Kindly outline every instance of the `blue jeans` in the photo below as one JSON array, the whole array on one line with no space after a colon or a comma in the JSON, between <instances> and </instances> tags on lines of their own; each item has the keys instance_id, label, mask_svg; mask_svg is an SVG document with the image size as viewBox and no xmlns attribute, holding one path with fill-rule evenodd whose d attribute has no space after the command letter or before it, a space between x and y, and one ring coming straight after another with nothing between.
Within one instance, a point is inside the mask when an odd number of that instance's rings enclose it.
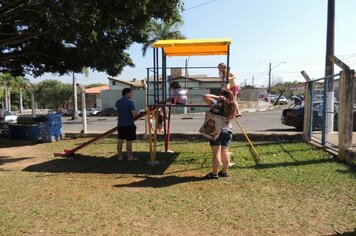
<instances>
[{"instance_id":1,"label":"blue jeans","mask_svg":"<svg viewBox=\"0 0 356 236\"><path fill-rule=\"evenodd\" d=\"M221 146L228 147L230 145L232 138L232 132L228 130L224 129L223 129L219 135L219 137L215 140L214 141L212 140L208 141L210 142L210 146Z\"/></svg>"}]
</instances>

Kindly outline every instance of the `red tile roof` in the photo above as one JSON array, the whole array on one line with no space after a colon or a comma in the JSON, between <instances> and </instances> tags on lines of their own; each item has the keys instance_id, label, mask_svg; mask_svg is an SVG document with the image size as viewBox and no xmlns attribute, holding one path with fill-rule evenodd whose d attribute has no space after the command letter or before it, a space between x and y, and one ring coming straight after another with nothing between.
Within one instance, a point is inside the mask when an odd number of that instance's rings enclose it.
<instances>
[{"instance_id":1,"label":"red tile roof","mask_svg":"<svg viewBox=\"0 0 356 236\"><path fill-rule=\"evenodd\" d=\"M94 87L85 89L85 93L88 94L100 94L101 92L101 91L110 89L109 88L109 86L108 85L104 85L99 87Z\"/></svg>"}]
</instances>

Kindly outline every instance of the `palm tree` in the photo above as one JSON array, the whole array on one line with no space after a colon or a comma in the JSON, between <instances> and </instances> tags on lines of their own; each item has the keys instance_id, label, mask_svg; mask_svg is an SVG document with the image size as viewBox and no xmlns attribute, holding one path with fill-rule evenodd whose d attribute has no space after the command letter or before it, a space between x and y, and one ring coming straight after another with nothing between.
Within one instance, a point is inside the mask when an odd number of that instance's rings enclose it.
<instances>
[{"instance_id":1,"label":"palm tree","mask_svg":"<svg viewBox=\"0 0 356 236\"><path fill-rule=\"evenodd\" d=\"M5 105L5 109L9 111L11 111L11 101L10 97L11 93L11 88L14 87L15 81L14 77L10 74L8 73L4 73L6 74L0 74L0 80L4 88Z\"/></svg>"},{"instance_id":2,"label":"palm tree","mask_svg":"<svg viewBox=\"0 0 356 236\"><path fill-rule=\"evenodd\" d=\"M164 22L160 21L154 20L151 21L151 28L149 32L149 37L148 41L143 44L142 50L143 56L145 56L148 48L155 42L158 40L165 39L185 39L186 37L179 31L179 27L183 25L183 23L184 23L182 19L175 20L177 21L169 20Z\"/></svg>"},{"instance_id":3,"label":"palm tree","mask_svg":"<svg viewBox=\"0 0 356 236\"><path fill-rule=\"evenodd\" d=\"M23 112L23 101L22 90L27 82L28 84L29 82L29 80L22 77L16 76L18 77L14 77L14 88L18 90L19 92L19 98L20 114L24 113Z\"/></svg>"}]
</instances>

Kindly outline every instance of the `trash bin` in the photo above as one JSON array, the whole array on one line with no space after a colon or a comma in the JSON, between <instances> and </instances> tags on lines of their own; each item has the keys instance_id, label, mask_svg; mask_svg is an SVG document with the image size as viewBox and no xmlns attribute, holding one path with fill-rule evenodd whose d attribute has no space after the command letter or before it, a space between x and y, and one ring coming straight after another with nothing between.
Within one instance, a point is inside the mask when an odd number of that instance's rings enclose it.
<instances>
[{"instance_id":1,"label":"trash bin","mask_svg":"<svg viewBox=\"0 0 356 236\"><path fill-rule=\"evenodd\" d=\"M61 114L52 114L48 115L41 115L34 117L22 117L17 124L10 124L10 139L20 139L33 140L37 141L39 140L43 142L52 142L59 141L62 134L62 127Z\"/></svg>"},{"instance_id":2,"label":"trash bin","mask_svg":"<svg viewBox=\"0 0 356 236\"><path fill-rule=\"evenodd\" d=\"M36 141L41 140L40 130L38 125L36 124L10 124L10 139L20 139Z\"/></svg>"},{"instance_id":3,"label":"trash bin","mask_svg":"<svg viewBox=\"0 0 356 236\"><path fill-rule=\"evenodd\" d=\"M43 142L52 142L59 141L62 134L62 123L61 119L62 115L60 114L50 114L45 116L39 117L37 119L41 132L41 138Z\"/></svg>"}]
</instances>

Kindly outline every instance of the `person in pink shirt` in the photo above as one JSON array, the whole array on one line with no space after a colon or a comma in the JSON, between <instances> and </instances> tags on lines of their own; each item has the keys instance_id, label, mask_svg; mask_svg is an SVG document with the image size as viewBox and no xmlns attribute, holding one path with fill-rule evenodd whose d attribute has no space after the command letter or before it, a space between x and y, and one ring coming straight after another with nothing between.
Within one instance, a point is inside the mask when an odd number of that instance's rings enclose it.
<instances>
[{"instance_id":1,"label":"person in pink shirt","mask_svg":"<svg viewBox=\"0 0 356 236\"><path fill-rule=\"evenodd\" d=\"M238 117L241 116L241 115L237 100L237 95L240 88L237 83L237 79L235 74L231 73L229 73L228 79L228 83L226 84L227 73L227 69L225 64L224 63L220 63L218 64L219 76L221 79L222 88L226 88L230 90L234 96L235 102L236 102L237 110L236 116Z\"/></svg>"}]
</instances>

